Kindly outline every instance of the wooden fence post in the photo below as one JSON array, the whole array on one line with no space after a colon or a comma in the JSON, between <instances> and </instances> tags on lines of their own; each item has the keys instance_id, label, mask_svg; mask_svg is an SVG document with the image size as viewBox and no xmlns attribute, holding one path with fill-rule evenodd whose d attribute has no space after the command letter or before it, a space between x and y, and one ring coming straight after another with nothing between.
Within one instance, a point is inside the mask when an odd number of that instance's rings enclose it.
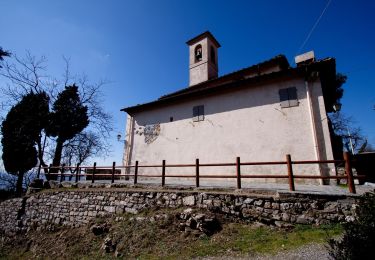
<instances>
[{"instance_id":1,"label":"wooden fence post","mask_svg":"<svg viewBox=\"0 0 375 260\"><path fill-rule=\"evenodd\" d=\"M59 171L61 171L60 178L60 182L61 184L62 180L64 176L64 182L65 180L64 171L65 167L65 164L62 164L61 170Z\"/></svg>"},{"instance_id":2,"label":"wooden fence post","mask_svg":"<svg viewBox=\"0 0 375 260\"><path fill-rule=\"evenodd\" d=\"M196 187L199 187L199 183L200 185L199 180L199 159L196 159Z\"/></svg>"},{"instance_id":3,"label":"wooden fence post","mask_svg":"<svg viewBox=\"0 0 375 260\"><path fill-rule=\"evenodd\" d=\"M76 164L76 177L75 182L77 183L79 179L78 180L79 177L79 173L78 175L79 169L79 164Z\"/></svg>"},{"instance_id":4,"label":"wooden fence post","mask_svg":"<svg viewBox=\"0 0 375 260\"><path fill-rule=\"evenodd\" d=\"M48 166L49 167L50 166L47 165L43 166L43 168L44 174L46 178L49 178L48 174L49 170ZM39 177L40 179L40 176Z\"/></svg>"},{"instance_id":5,"label":"wooden fence post","mask_svg":"<svg viewBox=\"0 0 375 260\"><path fill-rule=\"evenodd\" d=\"M288 154L287 153L286 158L288 173L289 187L290 191L295 191L294 179L293 174L293 170L292 165L291 156L292 155Z\"/></svg>"},{"instance_id":6,"label":"wooden fence post","mask_svg":"<svg viewBox=\"0 0 375 260\"><path fill-rule=\"evenodd\" d=\"M47 173L48 177L49 181L50 180L50 176L52 165L53 164L49 164Z\"/></svg>"},{"instance_id":7,"label":"wooden fence post","mask_svg":"<svg viewBox=\"0 0 375 260\"><path fill-rule=\"evenodd\" d=\"M338 169L336 168L338 168L335 162L335 175L336 177L340 176L338 174ZM336 180L336 185L339 185L340 183L340 179L338 178Z\"/></svg>"},{"instance_id":8,"label":"wooden fence post","mask_svg":"<svg viewBox=\"0 0 375 260\"><path fill-rule=\"evenodd\" d=\"M350 193L356 194L356 190L355 186L354 181L352 170L350 154L348 152L344 152L343 156L345 161L345 170L347 177L347 181Z\"/></svg>"},{"instance_id":9,"label":"wooden fence post","mask_svg":"<svg viewBox=\"0 0 375 260\"><path fill-rule=\"evenodd\" d=\"M40 179L40 174L42 165L41 165L39 161L39 165L37 175L37 179Z\"/></svg>"},{"instance_id":10,"label":"wooden fence post","mask_svg":"<svg viewBox=\"0 0 375 260\"><path fill-rule=\"evenodd\" d=\"M236 160L236 169L237 185L237 189L241 189L241 177L240 164L241 166L240 161L240 157L237 157Z\"/></svg>"},{"instance_id":11,"label":"wooden fence post","mask_svg":"<svg viewBox=\"0 0 375 260\"><path fill-rule=\"evenodd\" d=\"M116 164L117 163L113 162L112 169L111 183L115 183L114 182L115 168Z\"/></svg>"},{"instance_id":12,"label":"wooden fence post","mask_svg":"<svg viewBox=\"0 0 375 260\"><path fill-rule=\"evenodd\" d=\"M138 170L138 161L136 161L135 164L134 181L134 184L137 184Z\"/></svg>"},{"instance_id":13,"label":"wooden fence post","mask_svg":"<svg viewBox=\"0 0 375 260\"><path fill-rule=\"evenodd\" d=\"M163 160L162 163L162 186L166 185L165 184L165 160Z\"/></svg>"},{"instance_id":14,"label":"wooden fence post","mask_svg":"<svg viewBox=\"0 0 375 260\"><path fill-rule=\"evenodd\" d=\"M93 166L92 173L92 183L96 182L95 181L95 177L96 167L96 163L95 161Z\"/></svg>"},{"instance_id":15,"label":"wooden fence post","mask_svg":"<svg viewBox=\"0 0 375 260\"><path fill-rule=\"evenodd\" d=\"M52 179L51 178L51 172L52 164L51 162L49 166L48 164L47 172L48 180Z\"/></svg>"}]
</instances>

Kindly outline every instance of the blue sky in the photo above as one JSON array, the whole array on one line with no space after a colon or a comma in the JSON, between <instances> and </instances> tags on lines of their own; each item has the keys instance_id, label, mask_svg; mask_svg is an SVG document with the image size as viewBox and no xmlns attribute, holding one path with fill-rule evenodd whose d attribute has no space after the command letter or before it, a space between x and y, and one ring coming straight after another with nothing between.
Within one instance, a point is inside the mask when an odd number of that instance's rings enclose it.
<instances>
[{"instance_id":1,"label":"blue sky","mask_svg":"<svg viewBox=\"0 0 375 260\"><path fill-rule=\"evenodd\" d=\"M299 51L302 44L327 3L327 0L305 1L217 1L171 1L122 1L118 0L70 1L35 0L31 1L0 0L0 23L1 27L0 46L20 56L24 55L26 49L36 56L45 55L48 59L49 73L58 77L62 75L64 66L62 56L70 57L72 70L76 73L85 73L92 82L106 79L112 82L103 88L105 107L114 117L116 131L112 135L112 156L106 159L100 158L95 159L98 163L110 165L113 160L121 164L122 152L122 144L116 141L116 135L125 131L125 113L119 112L121 108L153 100L164 94L186 87L188 83L188 49L185 42L191 38L207 30L211 31L222 46L219 50L219 76L268 59L279 54L285 54L292 65L294 55L314 49L317 58L333 57L337 58L337 71L348 75L348 80L344 87L343 112L353 117L371 143L375 145L375 77L375 53L374 49L375 43L375 1L361 0L332 0L305 46Z\"/></svg>"}]
</instances>

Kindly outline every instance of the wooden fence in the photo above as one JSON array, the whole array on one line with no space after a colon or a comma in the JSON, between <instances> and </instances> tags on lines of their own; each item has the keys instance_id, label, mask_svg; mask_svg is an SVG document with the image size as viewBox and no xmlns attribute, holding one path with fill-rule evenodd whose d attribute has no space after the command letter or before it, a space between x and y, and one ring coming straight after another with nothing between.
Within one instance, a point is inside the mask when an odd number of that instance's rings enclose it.
<instances>
[{"instance_id":1,"label":"wooden fence","mask_svg":"<svg viewBox=\"0 0 375 260\"><path fill-rule=\"evenodd\" d=\"M262 178L269 179L288 179L289 187L289 191L295 191L295 179L334 179L338 180L342 179L346 179L350 193L356 193L354 179L364 178L364 175L353 176L350 153L344 152L344 160L322 160L318 161L314 160L308 161L292 161L290 154L286 155L285 161L259 162L241 162L240 157L237 157L235 163L201 163L197 158L194 164L166 164L166 160L162 160L162 164L158 165L143 165L136 161L134 165L124 166L116 166L114 161L112 167L99 166L95 163L91 166L68 166L64 165L56 167L51 165L43 170L48 177L55 175L60 176L60 183L67 175L71 180L74 176L75 182L78 182L82 176L89 176L93 184L98 177L106 177L110 179L113 184L119 177L127 178L132 176L136 185L139 177L157 178L161 178L161 185L164 186L166 178L194 178L196 187L200 187L200 179L205 178L236 178L237 189L241 189L241 179L248 179ZM345 165L345 174L341 176L331 176L309 175L297 175L293 173L293 165L312 164L326 164L331 163L336 165L340 164ZM253 165L286 165L287 174L245 174L241 173L241 166L250 166ZM220 166L231 166L236 168L236 174L220 174L214 175L200 174L201 167L217 167ZM184 168L189 167L195 167L195 174L166 174L166 168L177 168L180 167ZM148 168L153 167L161 168L161 174L138 174L139 168ZM134 168L134 174L115 174L116 170L121 169L127 169ZM101 174L99 169L110 169L110 173ZM65 173L68 169L71 173ZM90 170L89 175L86 169ZM81 170L86 171L83 174Z\"/></svg>"}]
</instances>

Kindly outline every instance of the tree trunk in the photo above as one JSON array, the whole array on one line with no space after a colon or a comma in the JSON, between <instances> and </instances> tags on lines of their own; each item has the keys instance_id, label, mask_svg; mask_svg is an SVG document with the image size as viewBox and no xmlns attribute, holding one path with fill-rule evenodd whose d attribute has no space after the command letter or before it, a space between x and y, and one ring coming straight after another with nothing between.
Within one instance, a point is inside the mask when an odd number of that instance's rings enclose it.
<instances>
[{"instance_id":1,"label":"tree trunk","mask_svg":"<svg viewBox=\"0 0 375 260\"><path fill-rule=\"evenodd\" d=\"M39 162L42 167L46 167L47 166L44 161L43 158L44 152L44 148L46 140L46 136L44 137L43 146L41 140L42 137L40 135L40 137L37 141L38 152L38 156Z\"/></svg>"},{"instance_id":2,"label":"tree trunk","mask_svg":"<svg viewBox=\"0 0 375 260\"><path fill-rule=\"evenodd\" d=\"M62 152L64 140L57 138L56 142L56 146L53 160L52 165L53 167L57 167L60 166L62 154ZM50 180L57 180L58 175L56 174L52 174L54 175L47 175L47 179ZM49 173L58 173L58 168L52 168Z\"/></svg>"},{"instance_id":3,"label":"tree trunk","mask_svg":"<svg viewBox=\"0 0 375 260\"><path fill-rule=\"evenodd\" d=\"M57 138L55 151L54 156L53 162L53 166L60 166L60 165L62 154L63 145L64 141L62 139L58 138Z\"/></svg>"},{"instance_id":4,"label":"tree trunk","mask_svg":"<svg viewBox=\"0 0 375 260\"><path fill-rule=\"evenodd\" d=\"M16 184L16 196L19 197L22 195L23 188L22 187L24 174L23 172L19 172Z\"/></svg>"}]
</instances>

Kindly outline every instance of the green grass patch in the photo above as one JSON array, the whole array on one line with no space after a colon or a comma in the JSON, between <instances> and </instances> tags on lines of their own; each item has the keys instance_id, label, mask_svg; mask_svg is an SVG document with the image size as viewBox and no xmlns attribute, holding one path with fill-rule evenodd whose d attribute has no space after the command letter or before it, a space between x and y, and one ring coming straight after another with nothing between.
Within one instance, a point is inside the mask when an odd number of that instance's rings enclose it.
<instances>
[{"instance_id":1,"label":"green grass patch","mask_svg":"<svg viewBox=\"0 0 375 260\"><path fill-rule=\"evenodd\" d=\"M348 189L348 185L346 184L338 184L338 187L345 189Z\"/></svg>"},{"instance_id":2,"label":"green grass patch","mask_svg":"<svg viewBox=\"0 0 375 260\"><path fill-rule=\"evenodd\" d=\"M342 233L342 229L340 225L327 225L318 227L297 225L293 230L285 230L267 227L259 227L255 228L245 224L231 223L223 226L223 230L219 233L211 237L207 237L201 238L195 241L185 242L181 240L170 247L166 241L161 241L153 246L149 244L152 249L148 252L144 252L137 255L138 259L188 259L196 257L213 256L221 256L225 255L232 256L242 256L258 254L269 254L273 255L283 250L287 251L311 243L325 243L328 238L337 236ZM176 238L175 242L180 240Z\"/></svg>"},{"instance_id":3,"label":"green grass patch","mask_svg":"<svg viewBox=\"0 0 375 260\"><path fill-rule=\"evenodd\" d=\"M342 233L342 229L340 225L330 225L317 227L297 225L294 229L289 231L266 227L261 227L255 228L248 225L232 223L225 226L221 233L217 234L210 238L201 239L196 241L186 248L182 250L179 255L175 255L171 258L177 257L188 258L200 256L230 255L263 254L275 254L281 250L288 250L296 248L309 243L322 243L326 242L328 238L340 235Z\"/></svg>"}]
</instances>

